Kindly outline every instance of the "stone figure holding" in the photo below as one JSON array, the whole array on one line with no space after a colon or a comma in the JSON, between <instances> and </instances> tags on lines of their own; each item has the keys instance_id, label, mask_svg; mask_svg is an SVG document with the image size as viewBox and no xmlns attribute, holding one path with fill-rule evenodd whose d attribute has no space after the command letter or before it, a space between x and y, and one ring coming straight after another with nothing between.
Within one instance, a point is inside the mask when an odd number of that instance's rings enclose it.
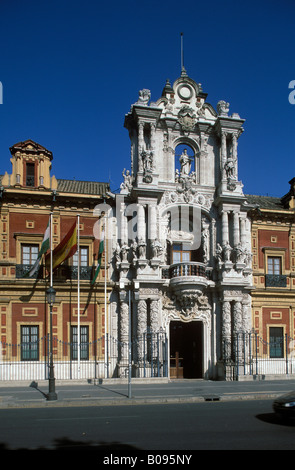
<instances>
[{"instance_id":1,"label":"stone figure holding","mask_svg":"<svg viewBox=\"0 0 295 470\"><path fill-rule=\"evenodd\" d=\"M191 163L189 155L188 156L187 151L185 148L184 151L180 157L181 171L181 176L188 176L190 172L191 167Z\"/></svg>"},{"instance_id":2,"label":"stone figure holding","mask_svg":"<svg viewBox=\"0 0 295 470\"><path fill-rule=\"evenodd\" d=\"M151 248L152 246L152 252L153 258L157 258L158 259L161 255L163 250L160 241L156 238L152 243Z\"/></svg>"},{"instance_id":3,"label":"stone figure holding","mask_svg":"<svg viewBox=\"0 0 295 470\"><path fill-rule=\"evenodd\" d=\"M230 242L226 241L223 246L223 249L224 261L231 261L231 256L232 248L229 243Z\"/></svg>"}]
</instances>

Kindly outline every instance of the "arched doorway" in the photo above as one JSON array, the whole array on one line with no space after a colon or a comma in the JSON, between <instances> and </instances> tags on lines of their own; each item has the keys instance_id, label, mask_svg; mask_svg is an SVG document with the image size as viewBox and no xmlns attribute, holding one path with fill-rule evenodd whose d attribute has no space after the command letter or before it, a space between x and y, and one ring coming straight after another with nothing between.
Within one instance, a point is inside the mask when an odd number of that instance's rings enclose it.
<instances>
[{"instance_id":1,"label":"arched doorway","mask_svg":"<svg viewBox=\"0 0 295 470\"><path fill-rule=\"evenodd\" d=\"M203 323L200 321L192 321L187 323L179 321L170 321L170 378L181 378L190 379L203 377Z\"/></svg>"}]
</instances>

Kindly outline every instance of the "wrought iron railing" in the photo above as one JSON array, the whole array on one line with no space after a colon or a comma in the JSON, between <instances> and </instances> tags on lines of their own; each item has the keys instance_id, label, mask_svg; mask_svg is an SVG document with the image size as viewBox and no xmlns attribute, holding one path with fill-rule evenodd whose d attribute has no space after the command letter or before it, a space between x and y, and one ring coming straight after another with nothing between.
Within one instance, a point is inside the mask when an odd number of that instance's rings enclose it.
<instances>
[{"instance_id":1,"label":"wrought iron railing","mask_svg":"<svg viewBox=\"0 0 295 470\"><path fill-rule=\"evenodd\" d=\"M128 371L127 367L129 344L117 340L107 334L92 342L84 342L80 344L80 361L78 365L77 356L77 343L65 342L53 337L53 358L55 375L55 379L64 380L83 378L87 379L106 378L115 378L119 376L120 367L124 374ZM0 341L0 382L6 380L16 381L25 380L44 380L49 378L49 361L50 337L47 335L37 341L20 344L11 344ZM131 342L131 349L132 373L133 377L168 377L168 351L166 334L162 330L158 332L148 332Z\"/></svg>"},{"instance_id":2,"label":"wrought iron railing","mask_svg":"<svg viewBox=\"0 0 295 470\"><path fill-rule=\"evenodd\" d=\"M276 342L268 342L255 332L251 331L238 333L230 337L223 338L222 347L222 358L224 365L231 368L233 377L236 378L242 375L276 375L295 374L295 339L286 334L280 338L276 338Z\"/></svg>"},{"instance_id":3,"label":"wrought iron railing","mask_svg":"<svg viewBox=\"0 0 295 470\"><path fill-rule=\"evenodd\" d=\"M63 265L59 267L54 271L54 278L62 278L76 280L78 277L78 266L71 266ZM33 265L24 264L20 264L15 266L16 270L15 271L15 275L17 279L28 278L28 274L31 269ZM93 266L80 266L80 280L91 280L93 271ZM39 269L31 278L34 279L42 279L46 277L45 268L42 264Z\"/></svg>"},{"instance_id":4,"label":"wrought iron railing","mask_svg":"<svg viewBox=\"0 0 295 470\"><path fill-rule=\"evenodd\" d=\"M287 287L287 276L285 275L278 275L266 274L265 277L265 287L276 287L280 288Z\"/></svg>"}]
</instances>

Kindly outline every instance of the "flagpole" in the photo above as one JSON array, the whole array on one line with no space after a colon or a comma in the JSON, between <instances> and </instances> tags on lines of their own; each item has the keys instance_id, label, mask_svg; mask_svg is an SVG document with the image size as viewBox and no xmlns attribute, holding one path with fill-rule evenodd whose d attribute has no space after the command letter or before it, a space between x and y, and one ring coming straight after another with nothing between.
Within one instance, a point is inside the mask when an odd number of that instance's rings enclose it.
<instances>
[{"instance_id":1,"label":"flagpole","mask_svg":"<svg viewBox=\"0 0 295 470\"><path fill-rule=\"evenodd\" d=\"M107 341L109 340L108 335L109 330L108 325L107 305L107 300L106 298L107 292L107 244L106 239L107 241L107 214L105 213L104 217L105 221L104 226L104 241L105 261L105 265L104 294L104 305L106 330L107 336L106 334ZM108 349L106 346L105 349L106 358L105 358L107 366L107 371L108 369L108 359L107 355L108 353Z\"/></svg>"},{"instance_id":2,"label":"flagpole","mask_svg":"<svg viewBox=\"0 0 295 470\"><path fill-rule=\"evenodd\" d=\"M49 352L50 356L49 363L49 391L47 395L47 400L52 401L57 399L57 395L55 391L55 379L54 375L53 354L53 334L52 315L53 305L55 298L55 292L53 288L53 281L52 258L52 211L50 214L50 287L47 291L47 300L49 305L50 311L49 313L50 317L49 319L50 323L50 348Z\"/></svg>"},{"instance_id":3,"label":"flagpole","mask_svg":"<svg viewBox=\"0 0 295 470\"><path fill-rule=\"evenodd\" d=\"M77 301L78 307L78 357L78 378L80 378L80 221L80 216L78 213L78 217L77 238L77 243L78 263L78 270L77 277L78 281L77 285L78 293L77 291L78 303Z\"/></svg>"},{"instance_id":4,"label":"flagpole","mask_svg":"<svg viewBox=\"0 0 295 470\"><path fill-rule=\"evenodd\" d=\"M52 289L53 285L53 277L52 262L53 258L52 247L52 211L50 214L50 286Z\"/></svg>"}]
</instances>

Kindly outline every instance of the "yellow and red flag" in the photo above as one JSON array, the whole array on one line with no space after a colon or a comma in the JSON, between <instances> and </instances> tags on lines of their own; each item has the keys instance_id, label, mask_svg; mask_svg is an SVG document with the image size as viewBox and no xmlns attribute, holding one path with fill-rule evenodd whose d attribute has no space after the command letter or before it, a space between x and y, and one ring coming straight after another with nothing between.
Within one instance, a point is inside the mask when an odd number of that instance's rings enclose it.
<instances>
[{"instance_id":1,"label":"yellow and red flag","mask_svg":"<svg viewBox=\"0 0 295 470\"><path fill-rule=\"evenodd\" d=\"M76 221L72 227L63 239L59 244L52 252L52 270L56 269L61 263L70 257L74 255L77 250L77 226ZM49 267L50 265L50 253L46 257L46 266Z\"/></svg>"}]
</instances>

